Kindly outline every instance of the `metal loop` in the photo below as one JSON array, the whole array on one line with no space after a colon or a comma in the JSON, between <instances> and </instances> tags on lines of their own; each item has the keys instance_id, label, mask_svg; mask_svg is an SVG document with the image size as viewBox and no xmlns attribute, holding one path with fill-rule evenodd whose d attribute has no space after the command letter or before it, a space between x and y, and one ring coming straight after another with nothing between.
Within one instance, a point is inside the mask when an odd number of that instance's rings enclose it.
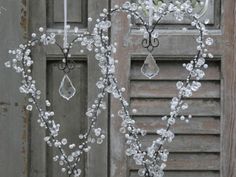
<instances>
[{"instance_id":1,"label":"metal loop","mask_svg":"<svg viewBox=\"0 0 236 177\"><path fill-rule=\"evenodd\" d=\"M151 53L154 49L155 48L159 46L159 39L157 38L153 38L152 35L152 31L148 32L149 34L149 38L144 38L142 41L142 46L145 48Z\"/></svg>"},{"instance_id":2,"label":"metal loop","mask_svg":"<svg viewBox=\"0 0 236 177\"><path fill-rule=\"evenodd\" d=\"M63 70L64 73L68 73L75 68L75 62L73 60L69 60L71 61L62 62L58 64L58 68L59 70Z\"/></svg>"}]
</instances>

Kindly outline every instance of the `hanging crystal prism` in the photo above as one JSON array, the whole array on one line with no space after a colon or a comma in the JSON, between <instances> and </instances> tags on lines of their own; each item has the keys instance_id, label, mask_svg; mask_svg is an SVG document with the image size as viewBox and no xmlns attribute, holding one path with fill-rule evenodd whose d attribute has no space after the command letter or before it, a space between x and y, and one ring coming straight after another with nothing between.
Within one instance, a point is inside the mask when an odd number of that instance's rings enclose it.
<instances>
[{"instance_id":1,"label":"hanging crystal prism","mask_svg":"<svg viewBox=\"0 0 236 177\"><path fill-rule=\"evenodd\" d=\"M70 99L75 95L76 91L76 90L67 74L65 74L60 84L59 90L59 94L65 99L68 100Z\"/></svg>"},{"instance_id":2,"label":"hanging crystal prism","mask_svg":"<svg viewBox=\"0 0 236 177\"><path fill-rule=\"evenodd\" d=\"M154 58L150 52L144 62L143 66L141 67L141 71L143 75L144 75L150 79L158 75L159 71L159 68Z\"/></svg>"}]
</instances>

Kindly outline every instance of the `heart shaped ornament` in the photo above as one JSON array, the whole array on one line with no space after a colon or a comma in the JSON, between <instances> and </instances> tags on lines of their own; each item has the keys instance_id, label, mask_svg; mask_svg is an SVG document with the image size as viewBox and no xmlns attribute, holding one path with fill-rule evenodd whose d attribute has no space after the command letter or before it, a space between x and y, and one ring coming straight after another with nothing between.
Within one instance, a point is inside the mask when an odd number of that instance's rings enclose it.
<instances>
[{"instance_id":1,"label":"heart shaped ornament","mask_svg":"<svg viewBox=\"0 0 236 177\"><path fill-rule=\"evenodd\" d=\"M205 63L205 57L213 58L213 54L209 53L206 47L213 44L213 40L209 37L205 38L207 31L204 24L199 20L200 16L195 13L191 5L190 1L186 1L181 4L165 3L157 5L151 1L140 2L136 3L125 2L122 6L115 6L111 10L104 9L99 18L92 32L79 33L75 28L75 39L61 47L57 42L55 38L56 34L52 33L44 33L44 29L40 28L38 34L32 33L32 39L25 44L19 45L19 48L9 51L9 54L13 55L12 59L6 62L5 66L13 69L22 76L22 80L19 90L28 96L28 101L27 110L32 112L33 108L39 113L39 117L38 121L40 126L48 130L49 134L44 139L49 146L53 146L58 149L58 154L52 158L61 166L61 170L71 176L78 177L81 173L79 162L82 155L89 151L94 143L101 144L105 138L103 131L97 124L98 117L103 109L106 109L106 104L103 99L107 93L111 93L114 98L118 99L121 105L118 115L122 120L120 131L125 136L127 147L125 154L133 158L135 163L140 166L139 175L149 177L163 177L169 152L165 145L173 140L175 134L170 130L177 120L189 122L191 115L187 116L183 116L183 111L190 106L182 99L191 97L194 92L198 91L201 86L200 80L205 76L204 70L208 67ZM113 56L116 51L116 43L112 44L109 35L109 30L112 24L109 17L119 13L127 13L128 18L134 17L141 25L141 31L144 34L143 47L146 48L149 54L140 72L150 78L156 77L159 71L156 60L151 53L153 49L159 45L158 33L155 29L161 19L169 14L173 14L177 20L182 20L186 15L191 21L191 26L197 30L199 34L196 38L196 54L189 63L183 63L183 67L188 71L185 81L178 81L176 84L178 94L170 100L170 115L163 116L162 120L166 122L166 126L161 129L157 129L157 138L146 148L144 148L139 138L146 135L146 130L136 127L135 122L131 117L129 111L129 105L123 96L124 88L119 88L115 73L116 61ZM76 91L71 80L67 74L73 67L73 61L69 60L70 56L70 49L77 44L85 47L87 50L96 52L95 57L101 70L102 76L96 83L99 93L91 106L86 113L89 124L87 131L77 136L83 141L79 144L68 142L67 138L58 139L59 131L63 126L55 122L56 113L52 111L48 111L40 105L40 97L41 91L37 89L36 82L31 75L31 70L33 63L31 56L32 48L40 44L47 45L57 45L61 50L64 58L58 68L64 71L65 75L60 86L59 91L60 95L68 100L74 95ZM146 16L146 11L150 11L149 16L149 23L145 22ZM51 106L49 99L45 101L47 107ZM70 148L69 152L64 150ZM89 21L93 20L89 17Z\"/></svg>"}]
</instances>

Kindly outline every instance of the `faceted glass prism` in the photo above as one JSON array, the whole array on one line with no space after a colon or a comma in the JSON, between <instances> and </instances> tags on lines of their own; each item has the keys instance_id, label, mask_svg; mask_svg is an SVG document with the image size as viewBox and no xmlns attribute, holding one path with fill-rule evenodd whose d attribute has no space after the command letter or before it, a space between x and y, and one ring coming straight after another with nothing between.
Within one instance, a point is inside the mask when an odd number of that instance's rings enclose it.
<instances>
[{"instance_id":1,"label":"faceted glass prism","mask_svg":"<svg viewBox=\"0 0 236 177\"><path fill-rule=\"evenodd\" d=\"M70 99L75 95L76 91L76 90L67 74L65 74L60 84L59 90L59 94L65 99L68 100Z\"/></svg>"},{"instance_id":2,"label":"faceted glass prism","mask_svg":"<svg viewBox=\"0 0 236 177\"><path fill-rule=\"evenodd\" d=\"M158 75L160 69L159 68L154 58L150 52L149 54L144 62L144 63L141 69L142 74L149 78L150 79Z\"/></svg>"}]
</instances>

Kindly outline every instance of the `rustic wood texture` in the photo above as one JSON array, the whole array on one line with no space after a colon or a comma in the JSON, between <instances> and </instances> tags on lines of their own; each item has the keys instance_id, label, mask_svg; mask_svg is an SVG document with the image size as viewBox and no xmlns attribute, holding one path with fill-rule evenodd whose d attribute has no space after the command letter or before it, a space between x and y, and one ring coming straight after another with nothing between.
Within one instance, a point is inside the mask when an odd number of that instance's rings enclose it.
<instances>
[{"instance_id":1,"label":"rustic wood texture","mask_svg":"<svg viewBox=\"0 0 236 177\"><path fill-rule=\"evenodd\" d=\"M159 69L160 67L160 71L159 75L151 79L152 80L175 80L173 81L180 80L184 80L187 76L187 72L181 64L185 63L189 61L186 57L180 57L182 58L176 57L176 56L172 58L170 57L160 57L156 56L155 58L158 63ZM133 80L145 80L150 81L150 79L149 79L143 75L140 71L140 69L142 66L145 56L141 57L132 57L131 64L132 62L130 73L130 79ZM203 80L220 80L220 73L221 75L220 67L220 63L219 59L215 59L210 61L205 62L210 65L209 66L209 67L206 71L206 77L203 78Z\"/></svg>"},{"instance_id":2,"label":"rustic wood texture","mask_svg":"<svg viewBox=\"0 0 236 177\"><path fill-rule=\"evenodd\" d=\"M71 29L72 31L75 26L79 26L81 28L86 28L87 26L87 11L88 5L86 0L69 0L71 1L67 1L68 11L68 25L72 26L71 27ZM64 23L64 12L63 14L64 8L64 1L62 0L47 0L46 3L47 3L46 7L47 19L47 26L52 29L56 29L55 28L59 29L63 29Z\"/></svg>"},{"instance_id":3,"label":"rustic wood texture","mask_svg":"<svg viewBox=\"0 0 236 177\"><path fill-rule=\"evenodd\" d=\"M217 153L171 153L169 156L169 161L168 159L166 170L179 170L200 171L204 170L205 171L219 171L220 167L220 155ZM138 169L138 168L133 161L129 161L129 168L132 169Z\"/></svg>"},{"instance_id":4,"label":"rustic wood texture","mask_svg":"<svg viewBox=\"0 0 236 177\"><path fill-rule=\"evenodd\" d=\"M58 69L58 63L61 61L55 62L49 62L47 65L47 97L51 102L52 108L55 112L55 118L57 122L61 124L60 130L60 134L58 138L61 139L66 137L68 140L68 144L77 143L75 144L82 143L77 136L85 131L87 126L87 120L85 115L87 108L87 84L88 86L87 77L87 64L85 59L75 63L75 69L68 74L75 87L77 91L75 95L69 102L65 101L62 97L59 96L58 90L61 81L63 77L63 73ZM47 166L48 176L54 177L62 177L67 176L61 172L61 168L58 164L54 162L52 158L58 153L58 149L49 147L47 149ZM85 157L83 154L81 161L80 166L82 170L82 176L85 176L84 171L85 173ZM71 152L68 147L65 151Z\"/></svg>"},{"instance_id":5,"label":"rustic wood texture","mask_svg":"<svg viewBox=\"0 0 236 177\"><path fill-rule=\"evenodd\" d=\"M27 32L27 17L24 13L26 9L26 5L24 1L12 0L10 1L0 0L1 13L0 16L0 36L1 42L0 55L0 138L1 142L0 149L0 176L11 177L17 176L22 177L28 177L28 171L30 164L28 157L29 153L28 154L29 148L28 144L29 140L28 138L29 118L29 113L25 109L25 101L24 96L19 93L20 79L19 75L15 73L10 69L5 68L4 63L11 58L8 54L8 50L13 49L21 42L25 41L25 35ZM8 10L4 10L4 8Z\"/></svg>"},{"instance_id":6,"label":"rustic wood texture","mask_svg":"<svg viewBox=\"0 0 236 177\"><path fill-rule=\"evenodd\" d=\"M207 15L210 16L210 34L216 40L210 51L216 55L215 59L208 61L209 67L206 73L201 90L188 100L191 104L190 112L194 115L189 124L179 121L172 130L177 134L174 143L168 145L171 151L170 158L165 175L167 177L236 177L236 114L235 110L236 76L235 38L236 30L235 20L236 2L232 0L216 0L211 2L211 7ZM140 68L147 52L140 45L142 37L136 27L130 29L125 14L113 17L113 25L111 33L112 42L118 42L118 50L115 56L119 60L117 76L121 86L127 88L126 97L131 103L132 108L138 109L137 113L132 115L138 126L148 129L148 137L142 141L150 142L154 137L155 130L164 126L160 116L168 111L169 97L175 95L175 81L183 80L186 75L181 64L196 53L194 38L196 31L190 29L187 33L179 30L189 26L186 24L174 24L170 19L160 26L160 47L154 50L154 55L160 67L160 75L150 80L141 75ZM0 146L0 154L2 162L0 166L0 176L11 177L17 176L22 177L44 177L63 176L50 160L51 153L47 148L43 138L47 133L38 126L37 119L37 114L34 110L31 116L25 109L25 100L18 92L19 80L18 76L0 65L0 96L0 139L4 142ZM37 31L41 25L49 31L55 31L62 28L62 17L61 2L54 0L46 0L6 1L0 0L1 6L5 7L8 11L2 11L0 27L1 33L1 60L3 64L8 57L7 52L8 48L14 48L23 41L26 34ZM103 145L97 146L89 153L82 165L85 170L83 177L97 176L102 177L137 177L137 167L123 153L126 147L124 139L119 132L121 120L117 117L108 119L108 113L116 113L120 108L119 103L111 98L110 110L102 114L99 124L104 128L108 138ZM59 50L54 45L46 48L38 47L33 50L34 65L33 72L34 77L37 81L37 85L42 91L42 98L54 97L57 91L53 92L53 87L47 82L53 78L52 68L52 63L56 63L61 55ZM126 0L100 0L94 1L74 0L69 2L70 9L69 20L72 27L78 25L83 30L90 29L94 23L87 25L87 17L97 18L102 9L109 5L122 4ZM99 76L99 71L93 55L87 52L83 54L79 53L80 47L76 45L72 52L77 61L78 65L82 64L83 76L87 73L87 90L80 96L85 97L87 92L87 103L83 100L84 105L78 107L82 109L91 104L97 93L94 83ZM78 125L64 125L74 129L86 126L87 121L79 119L75 119ZM79 85L84 78L77 78L79 82L74 82L80 88L85 86ZM83 98L73 100L80 105ZM62 35L58 38L62 43ZM54 77L59 79L59 75ZM60 104L57 99L56 104ZM63 117L59 118L63 121Z\"/></svg>"},{"instance_id":7,"label":"rustic wood texture","mask_svg":"<svg viewBox=\"0 0 236 177\"><path fill-rule=\"evenodd\" d=\"M153 54L159 66L160 70L160 74L152 79L149 79L142 75L140 70L147 53L141 46L142 37L136 27L129 29L127 26L128 21L125 15L119 15L114 18L112 31L113 41L118 43L118 50L115 56L119 61L117 75L121 87L127 87L126 97L130 102L130 107L131 115L136 121L137 126L148 130L148 136L143 139L144 147L150 144L157 136L155 135L156 129L165 127L165 123L161 120L161 116L168 114L170 111L169 105L172 97L177 94L175 83L186 78L187 74L182 64L192 58L196 51L194 39L197 33L194 29L184 33L179 30L187 25L185 24L177 24L170 20L159 25L160 31L160 46L154 50ZM223 122L226 118L222 116L223 110L222 104L223 84L222 67L221 65L224 60L221 42L223 37L220 26L221 12L222 7L219 1L210 1L210 9L212 16L207 14L211 21L208 27L215 40L214 44L209 50L215 54L215 58L207 61L209 67L203 80L201 89L190 98L185 101L189 103L190 108L182 113L186 115L192 113L193 117L188 124L180 120L174 127L173 130L176 134L176 139L171 143L167 145L171 152L166 174L167 177L177 176L186 177L190 176L219 177L226 177L227 175L222 176L221 168L222 152L222 142L221 135ZM115 131L119 131L120 123L117 117L111 120L112 124L111 136L115 137L111 140L111 177L125 176L137 177L137 172L133 160L117 154L125 150L124 139L120 138ZM111 109L113 114L120 109L120 105L114 100L112 100ZM124 0L113 0L111 5L122 4ZM133 108L138 112L132 113Z\"/></svg>"},{"instance_id":8,"label":"rustic wood texture","mask_svg":"<svg viewBox=\"0 0 236 177\"><path fill-rule=\"evenodd\" d=\"M68 4L68 10L69 8L68 15L68 22L81 22L82 18L82 15L86 15L81 13L83 12L81 11L83 7L82 6L82 0L69 0L67 6ZM64 1L52 0L51 0L52 2L53 8L51 7L49 7L49 11L53 9L53 20L56 23L63 23L64 21L64 12L63 14Z\"/></svg>"},{"instance_id":9,"label":"rustic wood texture","mask_svg":"<svg viewBox=\"0 0 236 177\"><path fill-rule=\"evenodd\" d=\"M181 172L181 170L177 171L172 170L170 171L166 171L165 173L165 177L220 177L220 175L219 171L203 171L205 170L201 171L186 171L182 170ZM131 171L130 173L130 177L139 177L138 173L136 172L138 171Z\"/></svg>"},{"instance_id":10,"label":"rustic wood texture","mask_svg":"<svg viewBox=\"0 0 236 177\"><path fill-rule=\"evenodd\" d=\"M221 162L222 166L221 167L221 173L222 177L232 177L236 176L236 134L236 111L235 113L236 87L235 83L236 78L236 74L235 70L236 66L236 57L235 52L236 43L235 39L236 29L236 25L235 21L236 17L236 2L233 0L223 1L224 12L222 16L223 34L222 46L225 46L221 49L224 51L223 54L224 59L222 63L222 73L224 81L223 83L222 92L223 100L222 98L223 110L222 114L225 120L222 123L222 144L221 149L222 147Z\"/></svg>"},{"instance_id":11,"label":"rustic wood texture","mask_svg":"<svg viewBox=\"0 0 236 177\"><path fill-rule=\"evenodd\" d=\"M220 17L221 16L215 16L215 13L220 10L220 0L209 0L209 6L207 12L200 18L203 19L208 18L209 20L208 26L209 25L213 26L219 25ZM171 28L170 25L171 27L176 29L176 25L179 25L180 29L183 25L188 25L190 24L190 20L186 18L182 21L177 21L173 18L173 14L168 14L170 15L165 16L160 22L159 28ZM194 10L197 12L201 9L199 8ZM148 20L148 19L149 18L145 19Z\"/></svg>"},{"instance_id":12,"label":"rustic wood texture","mask_svg":"<svg viewBox=\"0 0 236 177\"><path fill-rule=\"evenodd\" d=\"M131 99L131 105L130 103L131 110L133 109L137 109L137 113L132 113L132 115L152 115L150 116L157 115L165 115L169 113L170 111L170 106L169 108L170 103L170 99ZM194 116L220 116L221 112L220 111L220 104L219 100L209 99L190 99L185 101L189 106L189 108L184 111L181 111L181 113L186 114L191 114Z\"/></svg>"},{"instance_id":13,"label":"rustic wood texture","mask_svg":"<svg viewBox=\"0 0 236 177\"><path fill-rule=\"evenodd\" d=\"M135 98L171 98L175 96L177 92L176 87L176 81L156 81L158 82L152 81L131 81L130 85L131 89L130 97ZM193 94L192 98L220 98L220 82L218 81L202 81L202 86L199 90L199 91Z\"/></svg>"},{"instance_id":14,"label":"rustic wood texture","mask_svg":"<svg viewBox=\"0 0 236 177\"><path fill-rule=\"evenodd\" d=\"M209 116L210 117L200 116L202 117L193 116L190 123L186 125L186 121L177 121L174 127L173 126L173 131L177 134L206 134L208 135L213 134L217 135L220 134L220 128L221 124L220 117L215 116L217 117ZM162 121L160 116L133 116L134 120L135 120L138 127L142 127L147 130L148 133L155 133L158 128L162 128L167 124L163 121Z\"/></svg>"},{"instance_id":15,"label":"rustic wood texture","mask_svg":"<svg viewBox=\"0 0 236 177\"><path fill-rule=\"evenodd\" d=\"M100 73L93 53L86 52L82 54L79 50L83 49L78 45L74 45L74 48L70 51L77 64L75 69L70 73L74 84L78 89L78 95L73 98L67 105L67 101L61 99L58 93L57 87L62 78L62 71L57 71L55 65L58 63L62 56L61 51L56 46L38 47L34 50L33 55L36 64L33 69L34 75L43 94L43 100L47 97L51 98L56 109L55 114L60 116L55 118L65 126L62 134L70 137L74 140L77 135L81 132L81 129L85 129L87 124L87 120L84 114L86 108L92 104L97 95L97 89L94 83L99 79ZM60 170L56 164L52 162L51 157L54 152L48 149L43 140L43 138L46 132L40 128L36 122L37 118L37 114L33 114L31 118L31 145L30 143L32 158L30 155L31 161L31 177L45 177L68 176L60 172ZM49 32L54 32L63 28L62 22L54 23L55 19L51 13L57 13L59 16L57 21L62 21L62 17L58 14L63 13L62 8L60 4L54 4L54 0L46 1L47 0L37 1L32 0L29 5L30 13L30 32L37 31L40 26L43 26ZM87 26L87 17L97 18L102 9L108 5L108 0L100 0L95 2L90 0L88 1L73 1L69 2L69 24L72 26L79 26L81 32L91 28L91 26L94 22ZM82 175L84 177L94 176L96 175L106 177L108 170L108 162L107 158L108 148L107 138L102 145L95 145L91 151L86 156L81 164L81 168L85 169ZM104 111L101 115L98 122L98 126L104 129L104 133L108 134L107 132L108 128L107 111ZM58 36L57 39L60 44L63 44L62 36ZM71 41L75 36L71 36L69 32L68 41ZM78 16L78 11L82 14L82 17L77 18ZM70 119L75 120L71 122L68 122L64 119ZM62 109L57 109L56 107L64 107L64 113ZM82 10L78 10L78 5L81 5ZM58 9L53 5L60 6ZM83 22L79 22L81 18ZM66 118L62 116L66 114Z\"/></svg>"},{"instance_id":16,"label":"rustic wood texture","mask_svg":"<svg viewBox=\"0 0 236 177\"><path fill-rule=\"evenodd\" d=\"M185 135L176 135L174 140L170 143L168 143L164 146L171 152L180 152L184 153L195 152L220 152L220 136L218 135L208 135L204 134L198 135L193 135L191 134L187 135L183 134ZM155 134L151 135L147 135L147 137L143 138L142 141L144 145L144 148L151 145L152 141L156 139L158 136Z\"/></svg>"}]
</instances>

